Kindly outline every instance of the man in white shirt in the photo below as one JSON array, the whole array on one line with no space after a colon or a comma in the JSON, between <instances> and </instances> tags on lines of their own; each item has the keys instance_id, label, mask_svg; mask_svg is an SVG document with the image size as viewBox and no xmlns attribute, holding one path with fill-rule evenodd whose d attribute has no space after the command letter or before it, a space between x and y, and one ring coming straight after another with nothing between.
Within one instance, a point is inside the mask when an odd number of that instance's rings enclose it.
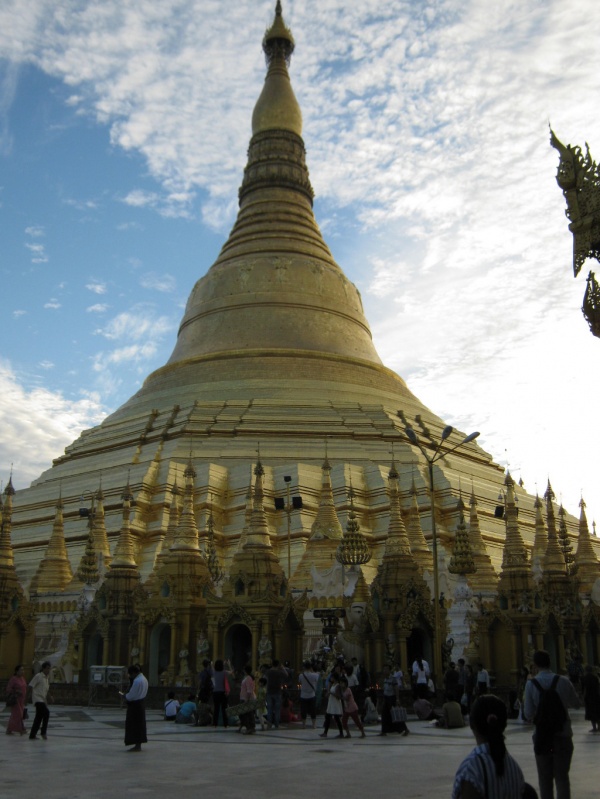
<instances>
[{"instance_id":1,"label":"man in white shirt","mask_svg":"<svg viewBox=\"0 0 600 799\"><path fill-rule=\"evenodd\" d=\"M127 710L125 728L125 746L133 745L129 752L141 752L141 743L147 743L145 708L145 700L148 690L148 683L138 664L129 667L128 671L131 681L130 689L124 696L127 703Z\"/></svg>"},{"instance_id":2,"label":"man in white shirt","mask_svg":"<svg viewBox=\"0 0 600 799\"><path fill-rule=\"evenodd\" d=\"M47 706L47 702L50 698L48 693L49 689L49 675L51 668L51 662L45 661L42 665L41 671L36 674L28 685L31 690L31 701L35 705L36 713L29 737L32 741L36 739L38 730L40 730L42 739L47 739L47 727L50 714Z\"/></svg>"}]
</instances>

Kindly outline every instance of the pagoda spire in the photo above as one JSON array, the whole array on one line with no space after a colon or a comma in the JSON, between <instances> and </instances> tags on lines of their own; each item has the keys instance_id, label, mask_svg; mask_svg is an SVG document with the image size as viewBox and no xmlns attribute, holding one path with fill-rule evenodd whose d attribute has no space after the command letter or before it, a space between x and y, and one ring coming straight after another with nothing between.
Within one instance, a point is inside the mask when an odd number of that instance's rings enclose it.
<instances>
[{"instance_id":1,"label":"pagoda spire","mask_svg":"<svg viewBox=\"0 0 600 799\"><path fill-rule=\"evenodd\" d=\"M566 513L561 501L558 512L559 519L558 534L558 541L564 555L567 575L574 575L577 569L573 552L573 547L569 537L566 521Z\"/></svg>"},{"instance_id":2,"label":"pagoda spire","mask_svg":"<svg viewBox=\"0 0 600 799\"><path fill-rule=\"evenodd\" d=\"M12 471L7 485L4 491L5 499L3 506L0 509L0 570L9 569L14 570L14 555L12 543L12 519L13 497L16 493L12 483Z\"/></svg>"},{"instance_id":3,"label":"pagoda spire","mask_svg":"<svg viewBox=\"0 0 600 799\"><path fill-rule=\"evenodd\" d=\"M501 571L497 591L507 599L509 609L513 611L525 607L530 607L532 601L531 594L533 583L527 551L519 528L518 513L515 492L515 485L512 477L508 471L505 480L505 527L506 531Z\"/></svg>"},{"instance_id":4,"label":"pagoda spire","mask_svg":"<svg viewBox=\"0 0 600 799\"><path fill-rule=\"evenodd\" d=\"M548 546L548 533L542 512L543 504L537 492L534 504L535 512L535 531L533 548L531 558L532 573L537 583L542 577L544 559Z\"/></svg>"},{"instance_id":5,"label":"pagoda spire","mask_svg":"<svg viewBox=\"0 0 600 799\"><path fill-rule=\"evenodd\" d=\"M292 88L287 68L295 47L293 36L283 20L281 3L277 2L273 24L266 32L262 44L268 68L263 89L255 106L252 119L252 131L253 135L270 130L286 130L295 133L299 138L302 134L302 114Z\"/></svg>"},{"instance_id":6,"label":"pagoda spire","mask_svg":"<svg viewBox=\"0 0 600 799\"><path fill-rule=\"evenodd\" d=\"M506 536L504 545L502 567L502 571L521 570L528 562L528 557L526 548L519 528L518 517L518 511L515 499L515 483L509 471L505 477L506 495L506 507L505 511L506 529Z\"/></svg>"},{"instance_id":7,"label":"pagoda spire","mask_svg":"<svg viewBox=\"0 0 600 799\"><path fill-rule=\"evenodd\" d=\"M343 535L343 531L335 507L331 478L331 465L326 454L321 469L321 490L316 517L311 527L311 534L304 551L290 581L291 588L303 589L311 586L313 579L313 569L324 571L330 569L332 560L335 556L337 546Z\"/></svg>"},{"instance_id":8,"label":"pagoda spire","mask_svg":"<svg viewBox=\"0 0 600 799\"><path fill-rule=\"evenodd\" d=\"M94 543L94 550L100 557L100 562L102 565L101 571L110 564L111 557L105 521L104 500L104 495L101 482L99 488L95 496L95 507L92 512L92 535Z\"/></svg>"},{"instance_id":9,"label":"pagoda spire","mask_svg":"<svg viewBox=\"0 0 600 799\"><path fill-rule=\"evenodd\" d=\"M170 548L171 553L187 551L197 553L201 556L199 545L199 540L198 529L195 517L194 506L194 483L196 476L191 457L184 472L185 482L185 490L183 504L183 508L181 514L172 544Z\"/></svg>"},{"instance_id":10,"label":"pagoda spire","mask_svg":"<svg viewBox=\"0 0 600 799\"><path fill-rule=\"evenodd\" d=\"M176 477L171 490L171 500L169 508L167 527L164 537L160 546L160 550L156 556L152 571L145 583L146 589L152 591L156 585L159 575L170 553L170 549L174 542L179 522L180 514L180 507L179 500L181 493L178 486Z\"/></svg>"},{"instance_id":11,"label":"pagoda spire","mask_svg":"<svg viewBox=\"0 0 600 799\"><path fill-rule=\"evenodd\" d=\"M38 593L63 591L73 578L72 570L67 552L64 531L64 518L63 513L64 507L61 490L57 501L52 533L44 556L30 585L30 594Z\"/></svg>"},{"instance_id":12,"label":"pagoda spire","mask_svg":"<svg viewBox=\"0 0 600 799\"><path fill-rule=\"evenodd\" d=\"M448 566L448 572L455 574L467 575L474 574L477 570L471 549L471 546L465 520L465 506L462 497L462 491L459 491L459 498L457 504L457 508L459 519L455 535L453 553Z\"/></svg>"},{"instance_id":13,"label":"pagoda spire","mask_svg":"<svg viewBox=\"0 0 600 799\"><path fill-rule=\"evenodd\" d=\"M250 525L244 546L244 550L251 549L272 549L271 543L264 506L264 497L263 484L264 470L259 457L254 470L255 480Z\"/></svg>"},{"instance_id":14,"label":"pagoda spire","mask_svg":"<svg viewBox=\"0 0 600 799\"><path fill-rule=\"evenodd\" d=\"M424 571L432 572L433 568L433 559L422 529L415 482L413 476L411 487L411 508L409 514L409 519L407 528L407 532L410 543L412 555L420 568Z\"/></svg>"},{"instance_id":15,"label":"pagoda spire","mask_svg":"<svg viewBox=\"0 0 600 799\"><path fill-rule=\"evenodd\" d=\"M396 467L395 460L392 460L391 468L388 474L388 488L390 500L390 512L386 543L383 558L400 556L407 559L413 568L416 567L416 562L412 554L410 543L405 525L402 517L400 501L399 482L399 475Z\"/></svg>"},{"instance_id":16,"label":"pagoda spire","mask_svg":"<svg viewBox=\"0 0 600 799\"><path fill-rule=\"evenodd\" d=\"M229 579L224 586L223 597L255 597L280 596L282 589L287 583L282 567L271 543L264 506L263 481L264 471L259 454L254 471L255 478L251 518L243 548L237 551L232 560Z\"/></svg>"},{"instance_id":17,"label":"pagoda spire","mask_svg":"<svg viewBox=\"0 0 600 799\"><path fill-rule=\"evenodd\" d=\"M472 487L469 504L470 504L469 523L469 538L470 546L476 568L476 572L470 575L469 582L475 591L495 591L498 581L498 576L492 564L491 559L488 553L481 533L474 487Z\"/></svg>"},{"instance_id":18,"label":"pagoda spire","mask_svg":"<svg viewBox=\"0 0 600 799\"><path fill-rule=\"evenodd\" d=\"M316 517L311 528L311 539L317 540L325 538L337 540L341 539L343 534L342 527L335 509L331 479L331 466L326 456L322 466L322 475L320 499Z\"/></svg>"},{"instance_id":19,"label":"pagoda spire","mask_svg":"<svg viewBox=\"0 0 600 799\"><path fill-rule=\"evenodd\" d=\"M134 569L137 571L137 564L135 558L134 545L131 533L130 524L131 505L133 500L133 496L131 490L128 479L127 484L123 492L122 497L123 504L122 511L122 524L120 534L115 551L114 558L110 566L111 571L117 569Z\"/></svg>"},{"instance_id":20,"label":"pagoda spire","mask_svg":"<svg viewBox=\"0 0 600 799\"><path fill-rule=\"evenodd\" d=\"M600 576L600 570L597 556L592 545L585 508L586 504L582 496L579 504L580 510L578 545L575 556L580 593L590 594L595 582Z\"/></svg>"},{"instance_id":21,"label":"pagoda spire","mask_svg":"<svg viewBox=\"0 0 600 799\"><path fill-rule=\"evenodd\" d=\"M93 532L91 525L90 525L88 537L86 542L86 546L83 554L73 582L76 580L85 585L93 585L99 581L100 575L98 568L98 560L95 548Z\"/></svg>"},{"instance_id":22,"label":"pagoda spire","mask_svg":"<svg viewBox=\"0 0 600 799\"><path fill-rule=\"evenodd\" d=\"M543 568L544 578L553 578L566 576L566 564L564 554L559 544L554 513L553 502L555 495L549 480L548 485L545 493L548 535L548 544L543 563Z\"/></svg>"}]
</instances>

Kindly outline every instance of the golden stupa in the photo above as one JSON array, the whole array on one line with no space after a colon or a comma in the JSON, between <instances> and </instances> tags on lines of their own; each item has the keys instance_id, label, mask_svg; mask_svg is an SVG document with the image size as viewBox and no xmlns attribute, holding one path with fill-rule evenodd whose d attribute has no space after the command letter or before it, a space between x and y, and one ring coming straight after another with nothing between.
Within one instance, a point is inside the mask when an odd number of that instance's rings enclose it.
<instances>
[{"instance_id":1,"label":"golden stupa","mask_svg":"<svg viewBox=\"0 0 600 799\"><path fill-rule=\"evenodd\" d=\"M170 360L147 378L139 392L98 426L82 433L29 488L15 495L10 520L16 574L38 614L34 648L38 658L53 652L83 678L90 665L135 657L148 664L151 679L188 679L205 652L235 656L246 646L254 661L275 652L278 657L299 658L316 645L321 633L312 609L362 603L365 618L339 636L375 665L395 648L404 666L416 651L431 652L431 506L427 462L403 431L411 426L426 449L437 447L445 426L377 356L358 291L333 258L313 215L313 193L305 160L301 112L287 72L295 43L277 2L274 22L262 41L269 69L252 117L252 135L241 187L237 220L215 263L192 289ZM498 575L506 558L506 519L496 510L505 490L503 469L473 441L438 459L434 469L440 591L445 595L442 636L466 648L473 623L448 611L468 595L470 580L495 614L494 631L479 623L480 654L491 666L496 647L507 647L496 631L517 600L498 596ZM535 498L510 482L510 502L518 502L519 515L509 514L519 545L519 592L536 590L527 555L537 534ZM456 509L461 478L471 483L471 563L480 568L474 575L448 571L458 522L462 549L468 542L462 510ZM335 555L351 520L371 552L370 561L341 570ZM586 591L593 591L594 547L586 546ZM528 636L546 634L532 627L512 652L513 661L524 659ZM444 442L445 452L460 444L465 435L454 430ZM404 579L415 615L407 612L400 588ZM578 521L568 517L569 532L575 539ZM90 551L96 555L97 574L89 571ZM506 676L517 664L501 659ZM285 509L275 510L274 498L284 499ZM303 502L290 505L288 489ZM11 665L5 653L1 654L4 671Z\"/></svg>"}]
</instances>

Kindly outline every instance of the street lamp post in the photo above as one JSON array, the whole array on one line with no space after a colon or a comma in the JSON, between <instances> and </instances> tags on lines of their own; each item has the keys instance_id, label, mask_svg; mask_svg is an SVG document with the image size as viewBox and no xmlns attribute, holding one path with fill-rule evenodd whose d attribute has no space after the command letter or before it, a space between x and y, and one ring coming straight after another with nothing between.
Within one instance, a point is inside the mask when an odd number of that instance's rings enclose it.
<instances>
[{"instance_id":1,"label":"street lamp post","mask_svg":"<svg viewBox=\"0 0 600 799\"><path fill-rule=\"evenodd\" d=\"M286 475L283 480L286 484L287 505L284 498L276 497L274 499L275 510L285 510L287 517L287 549L288 571L288 580L291 579L291 516L292 510L303 509L303 502L301 496L290 496L290 484L292 480L292 476Z\"/></svg>"},{"instance_id":2,"label":"street lamp post","mask_svg":"<svg viewBox=\"0 0 600 799\"><path fill-rule=\"evenodd\" d=\"M437 547L437 533L434 502L434 485L433 466L436 461L459 448L459 447L476 439L480 434L476 432L470 434L461 441L449 449L442 451L442 446L453 431L453 427L448 425L443 429L440 441L435 447L432 456L427 452L419 440L414 430L410 427L405 427L405 432L410 442L418 448L428 463L429 488L431 507L432 531L432 547L434 590L434 672L438 681L442 674L441 651L440 598L439 593L439 577Z\"/></svg>"}]
</instances>

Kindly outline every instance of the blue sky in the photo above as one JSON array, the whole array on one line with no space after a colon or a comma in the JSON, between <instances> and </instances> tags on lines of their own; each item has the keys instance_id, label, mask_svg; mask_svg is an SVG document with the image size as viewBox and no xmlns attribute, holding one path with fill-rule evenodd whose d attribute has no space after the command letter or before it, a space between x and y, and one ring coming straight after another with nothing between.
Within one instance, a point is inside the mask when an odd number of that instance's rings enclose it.
<instances>
[{"instance_id":1,"label":"blue sky","mask_svg":"<svg viewBox=\"0 0 600 799\"><path fill-rule=\"evenodd\" d=\"M283 11L298 44L291 65L292 82L303 111L308 164L316 194L315 215L338 262L360 290L379 354L430 408L464 431L481 430L481 445L523 479L528 490L544 490L547 478L574 514L583 489L590 517L600 520L598 403L600 343L590 335L580 312L586 275L574 281L564 202L555 180L557 153L548 144L548 121L564 143L588 144L600 158L600 56L596 36L600 14L593 0L498 2L456 0L346 3L341 0L286 0ZM250 134L251 113L265 75L260 40L273 15L274 2L206 0L139 0L135 4L101 0L6 0L0 7L0 472L5 480L13 463L16 488L28 485L77 435L130 397L148 373L169 358L189 291L214 260L233 223Z\"/></svg>"}]
</instances>

